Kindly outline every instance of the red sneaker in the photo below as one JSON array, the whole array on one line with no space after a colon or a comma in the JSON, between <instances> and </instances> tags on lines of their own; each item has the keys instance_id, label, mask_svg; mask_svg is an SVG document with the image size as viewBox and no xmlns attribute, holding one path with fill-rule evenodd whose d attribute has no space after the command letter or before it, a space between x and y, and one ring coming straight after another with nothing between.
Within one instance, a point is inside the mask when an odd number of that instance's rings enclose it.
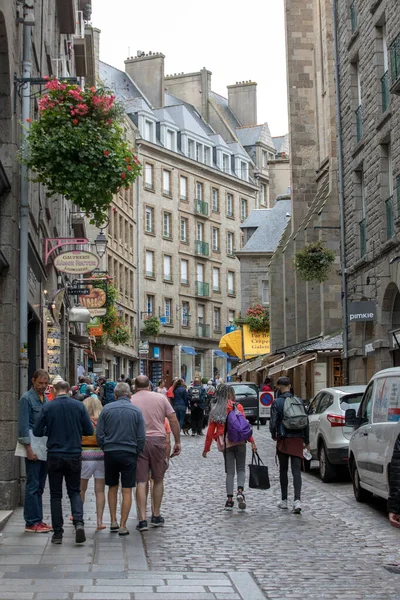
<instances>
[{"instance_id":1,"label":"red sneaker","mask_svg":"<svg viewBox=\"0 0 400 600\"><path fill-rule=\"evenodd\" d=\"M52 526L47 524L48 523L42 522L41 525L47 528L49 528L49 531L53 531L53 530Z\"/></svg>"},{"instance_id":2,"label":"red sneaker","mask_svg":"<svg viewBox=\"0 0 400 600\"><path fill-rule=\"evenodd\" d=\"M26 526L25 528L25 532L38 533L47 533L51 531L51 527L42 523L31 526Z\"/></svg>"}]
</instances>

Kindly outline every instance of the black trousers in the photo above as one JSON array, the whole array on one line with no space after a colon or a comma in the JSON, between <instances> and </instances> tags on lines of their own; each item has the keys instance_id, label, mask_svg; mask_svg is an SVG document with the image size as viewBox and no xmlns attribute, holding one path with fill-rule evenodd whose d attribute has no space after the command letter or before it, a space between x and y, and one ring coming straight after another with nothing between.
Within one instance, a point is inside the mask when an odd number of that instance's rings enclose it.
<instances>
[{"instance_id":1,"label":"black trousers","mask_svg":"<svg viewBox=\"0 0 400 600\"><path fill-rule=\"evenodd\" d=\"M293 478L294 494L294 500L300 500L302 483L301 474L302 459L296 456L292 456L281 452L277 452L280 469L280 476L281 494L282 500L287 500L288 492L288 477L289 457L291 461L291 469Z\"/></svg>"},{"instance_id":2,"label":"black trousers","mask_svg":"<svg viewBox=\"0 0 400 600\"><path fill-rule=\"evenodd\" d=\"M192 434L201 434L203 428L204 410L198 407L193 407L191 410L191 420Z\"/></svg>"},{"instance_id":3,"label":"black trousers","mask_svg":"<svg viewBox=\"0 0 400 600\"><path fill-rule=\"evenodd\" d=\"M55 534L63 534L63 512L62 510L63 482L64 477L71 506L71 510L74 526L78 523L83 523L83 506L80 494L81 464L81 455L48 455L48 475L50 490L50 497L52 526Z\"/></svg>"}]
</instances>

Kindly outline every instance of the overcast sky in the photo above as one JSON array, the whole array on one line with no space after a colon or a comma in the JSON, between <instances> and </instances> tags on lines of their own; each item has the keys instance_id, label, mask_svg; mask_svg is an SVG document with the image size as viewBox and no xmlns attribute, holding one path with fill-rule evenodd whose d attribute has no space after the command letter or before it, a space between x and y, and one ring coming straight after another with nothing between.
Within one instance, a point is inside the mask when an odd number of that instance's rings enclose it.
<instances>
[{"instance_id":1,"label":"overcast sky","mask_svg":"<svg viewBox=\"0 0 400 600\"><path fill-rule=\"evenodd\" d=\"M284 19L283 0L206 0L196 3L185 0L155 0L144 2L129 0L93 0L92 24L101 30L100 45L100 59L123 70L125 58L136 55L137 50L159 52L165 55L165 73L194 72L204 67L212 72L212 90L227 97L226 86L244 80L252 80L258 82L258 123L267 121L274 137L288 132Z\"/></svg>"}]
</instances>

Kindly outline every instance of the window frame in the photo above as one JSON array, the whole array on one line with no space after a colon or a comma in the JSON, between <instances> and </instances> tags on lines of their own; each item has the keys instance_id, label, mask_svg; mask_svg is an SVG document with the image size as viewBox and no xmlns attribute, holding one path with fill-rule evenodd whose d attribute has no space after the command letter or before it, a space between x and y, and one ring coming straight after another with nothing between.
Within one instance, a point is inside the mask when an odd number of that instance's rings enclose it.
<instances>
[{"instance_id":1,"label":"window frame","mask_svg":"<svg viewBox=\"0 0 400 600\"><path fill-rule=\"evenodd\" d=\"M146 162L144 166L144 172L145 170L144 177L144 189L151 191L154 191L155 187L154 186L154 164ZM148 173L152 174L151 175L151 181L149 184L147 176Z\"/></svg>"},{"instance_id":2,"label":"window frame","mask_svg":"<svg viewBox=\"0 0 400 600\"><path fill-rule=\"evenodd\" d=\"M214 187L212 187L212 212L217 213L221 212L220 211L219 191L219 189ZM215 193L216 199L216 203L213 201L215 200L214 195L214 191Z\"/></svg>"},{"instance_id":3,"label":"window frame","mask_svg":"<svg viewBox=\"0 0 400 600\"><path fill-rule=\"evenodd\" d=\"M182 217L181 215L180 220L180 242L187 244L189 243L189 237L188 233L189 227L189 222L187 217ZM185 238L182 238L182 226L184 223L184 227L186 234Z\"/></svg>"},{"instance_id":4,"label":"window frame","mask_svg":"<svg viewBox=\"0 0 400 600\"><path fill-rule=\"evenodd\" d=\"M228 192L227 191L226 200L226 216L229 218L234 218L234 198L232 193Z\"/></svg>"},{"instance_id":5,"label":"window frame","mask_svg":"<svg viewBox=\"0 0 400 600\"><path fill-rule=\"evenodd\" d=\"M168 169L163 169L162 180L162 192L164 196L172 197L172 174L170 170ZM165 186L165 184L166 178L165 180L166 175L168 175L167 180L168 178L168 190Z\"/></svg>"},{"instance_id":6,"label":"window frame","mask_svg":"<svg viewBox=\"0 0 400 600\"><path fill-rule=\"evenodd\" d=\"M189 260L187 259L181 258L180 261L180 284L186 286L190 285L189 276ZM182 269L183 264L186 264L186 278L182 277L184 269Z\"/></svg>"},{"instance_id":7,"label":"window frame","mask_svg":"<svg viewBox=\"0 0 400 600\"><path fill-rule=\"evenodd\" d=\"M155 254L154 250L149 249L145 249L145 277L153 279L155 279ZM151 254L152 260L151 258L152 266L152 271L148 271L147 267L148 265L147 257L150 256Z\"/></svg>"},{"instance_id":8,"label":"window frame","mask_svg":"<svg viewBox=\"0 0 400 600\"><path fill-rule=\"evenodd\" d=\"M173 214L168 211L163 211L163 226L162 231L163 233L162 238L168 240L172 240L172 215ZM167 229L166 226L166 222L168 225Z\"/></svg>"},{"instance_id":9,"label":"window frame","mask_svg":"<svg viewBox=\"0 0 400 600\"><path fill-rule=\"evenodd\" d=\"M155 235L155 220L154 216L155 214L154 207L147 205L145 207L145 233ZM148 213L150 216L151 223L151 227L149 230L148 225Z\"/></svg>"},{"instance_id":10,"label":"window frame","mask_svg":"<svg viewBox=\"0 0 400 600\"><path fill-rule=\"evenodd\" d=\"M173 282L172 269L172 265L173 259L172 255L167 254L163 254L163 280L166 282L171 283ZM168 269L168 267L166 270L166 266L168 263L169 261L169 273L167 273Z\"/></svg>"}]
</instances>

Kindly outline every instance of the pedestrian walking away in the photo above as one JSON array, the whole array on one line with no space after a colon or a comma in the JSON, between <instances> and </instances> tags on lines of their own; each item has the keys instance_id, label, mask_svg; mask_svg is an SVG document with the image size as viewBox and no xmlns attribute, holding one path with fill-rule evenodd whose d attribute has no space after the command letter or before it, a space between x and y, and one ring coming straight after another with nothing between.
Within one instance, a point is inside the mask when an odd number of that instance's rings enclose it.
<instances>
[{"instance_id":1,"label":"pedestrian walking away","mask_svg":"<svg viewBox=\"0 0 400 600\"><path fill-rule=\"evenodd\" d=\"M51 402L43 406L40 416L33 430L34 435L39 437L47 435L48 466L50 493L51 514L53 531L52 542L56 544L62 543L63 535L62 487L64 478L71 505L71 510L75 532L75 543L82 543L86 541L83 516L83 505L80 493L81 465L81 440L83 435L92 435L94 430L85 406L69 396L70 388L69 383L62 381L55 384L56 398Z\"/></svg>"},{"instance_id":2,"label":"pedestrian walking away","mask_svg":"<svg viewBox=\"0 0 400 600\"><path fill-rule=\"evenodd\" d=\"M245 419L243 405L235 403L235 393L233 387L225 384L220 384L216 390L214 402L211 408L209 422L203 452L203 456L205 459L211 448L212 440L216 441L218 449L224 453L226 476L226 490L227 498L225 506L225 510L231 510L235 507L233 498L235 470L237 474L237 491L236 498L238 506L242 510L246 508L246 503L244 493L246 462L246 443L250 441L253 452L257 452L257 448L251 433L251 427ZM233 411L239 412L248 426L247 430L251 434L238 441L231 441L231 439L238 439L230 435L228 415Z\"/></svg>"},{"instance_id":3,"label":"pedestrian walking away","mask_svg":"<svg viewBox=\"0 0 400 600\"><path fill-rule=\"evenodd\" d=\"M191 412L191 418L192 436L199 435L203 435L204 410L206 405L206 391L202 386L199 379L195 379L192 386L188 390L189 397L189 401Z\"/></svg>"},{"instance_id":4,"label":"pedestrian walking away","mask_svg":"<svg viewBox=\"0 0 400 600\"><path fill-rule=\"evenodd\" d=\"M97 530L102 530L107 527L103 524L103 517L105 505L105 483L104 460L104 453L98 445L96 435L96 428L99 417L103 407L96 395L92 395L85 399L83 403L89 415L92 424L94 428L94 432L91 436L82 436L82 460L81 481L80 485L82 502L85 503L85 496L90 478L94 476L94 486L96 502Z\"/></svg>"},{"instance_id":5,"label":"pedestrian walking away","mask_svg":"<svg viewBox=\"0 0 400 600\"><path fill-rule=\"evenodd\" d=\"M32 388L21 397L19 404L18 441L25 446L26 452L25 466L26 470L26 478L24 506L25 531L31 533L48 533L52 528L43 521L43 512L42 497L47 475L47 461L38 459L37 455L33 451L31 445L33 429L40 415L42 409L48 402L45 393L49 383L49 375L46 371L39 369L32 375Z\"/></svg>"},{"instance_id":6,"label":"pedestrian walking away","mask_svg":"<svg viewBox=\"0 0 400 600\"><path fill-rule=\"evenodd\" d=\"M288 509L288 468L290 459L293 478L294 495L293 514L301 514L301 489L302 483L301 472L304 448L310 451L309 440L309 430L308 419L301 399L294 397L290 391L291 383L289 377L280 377L277 382L277 397L271 406L270 429L272 439L277 442L276 447L280 473L281 499L278 503L278 507L282 509Z\"/></svg>"},{"instance_id":7,"label":"pedestrian walking away","mask_svg":"<svg viewBox=\"0 0 400 600\"><path fill-rule=\"evenodd\" d=\"M105 483L109 488L108 493L108 501L111 519L110 532L118 532L120 536L128 535L127 521L129 517L132 501L132 490L135 486L136 476L137 460L145 445L145 426L141 411L131 403L130 398L131 392L128 384L119 381L114 390L115 400L106 405L100 414L96 429L96 436L99 447L104 451ZM117 502L120 479L122 488L122 500L120 521L117 520Z\"/></svg>"},{"instance_id":8,"label":"pedestrian walking away","mask_svg":"<svg viewBox=\"0 0 400 600\"><path fill-rule=\"evenodd\" d=\"M182 431L186 413L189 405L189 396L186 388L182 379L175 380L173 387L173 397L172 404L176 414L180 426L180 430Z\"/></svg>"},{"instance_id":9,"label":"pedestrian walking away","mask_svg":"<svg viewBox=\"0 0 400 600\"><path fill-rule=\"evenodd\" d=\"M150 391L148 376L140 375L135 379L135 387L136 393L132 396L131 403L142 411L145 423L146 433L146 441L143 453L138 458L136 479L137 483L136 496L139 520L137 527L137 531L146 531L148 527L146 512L149 472L154 482L153 487L153 510L151 518L151 526L160 527L164 525L164 519L160 513L164 489L163 481L165 473L168 467L168 462L166 458L166 441L165 419L169 420L175 442L171 458L181 453L180 434L180 427L175 413L168 399L162 394Z\"/></svg>"}]
</instances>

